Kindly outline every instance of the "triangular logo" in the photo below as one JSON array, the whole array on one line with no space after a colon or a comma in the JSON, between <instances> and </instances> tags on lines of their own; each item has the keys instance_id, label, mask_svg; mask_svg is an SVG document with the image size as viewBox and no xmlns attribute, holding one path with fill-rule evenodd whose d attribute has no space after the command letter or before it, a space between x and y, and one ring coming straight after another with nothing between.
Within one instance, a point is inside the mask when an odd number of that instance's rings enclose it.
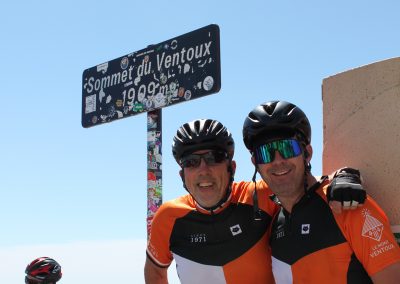
<instances>
[{"instance_id":1,"label":"triangular logo","mask_svg":"<svg viewBox=\"0 0 400 284\"><path fill-rule=\"evenodd\" d=\"M380 241L382 235L383 229L383 224L378 220L370 215L368 211L364 211L365 216L365 220L362 231L362 236L367 237L373 239L377 241Z\"/></svg>"}]
</instances>

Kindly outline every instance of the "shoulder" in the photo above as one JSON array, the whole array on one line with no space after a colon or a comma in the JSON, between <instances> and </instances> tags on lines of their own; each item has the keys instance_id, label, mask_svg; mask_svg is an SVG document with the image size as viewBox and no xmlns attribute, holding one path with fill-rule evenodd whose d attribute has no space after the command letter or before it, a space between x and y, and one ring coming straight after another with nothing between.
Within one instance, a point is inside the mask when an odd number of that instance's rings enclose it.
<instances>
[{"instance_id":1,"label":"shoulder","mask_svg":"<svg viewBox=\"0 0 400 284\"><path fill-rule=\"evenodd\" d=\"M190 212L194 210L194 205L190 196L186 195L170 200L164 203L159 207L154 215L151 219L151 224L152 230L158 230L162 229L163 230L168 228L168 230L172 229L177 219L178 219L186 215Z\"/></svg>"},{"instance_id":2,"label":"shoulder","mask_svg":"<svg viewBox=\"0 0 400 284\"><path fill-rule=\"evenodd\" d=\"M242 181L236 182L236 181L232 183L232 192L237 193L238 193L246 191L250 188L251 188L253 183L251 182L246 181Z\"/></svg>"},{"instance_id":3,"label":"shoulder","mask_svg":"<svg viewBox=\"0 0 400 284\"><path fill-rule=\"evenodd\" d=\"M185 195L175 199L168 201L164 203L160 206L152 219L151 224L151 231L155 232L156 231L160 234L168 234L171 232L176 220L186 215L194 209L191 204L191 200L190 196Z\"/></svg>"},{"instance_id":4,"label":"shoulder","mask_svg":"<svg viewBox=\"0 0 400 284\"><path fill-rule=\"evenodd\" d=\"M239 203L243 203L253 205L253 195L255 190L257 191L257 195L258 203L259 208L266 212L270 215L273 216L278 209L278 206L270 200L270 196L272 192L266 183L262 180L259 180L254 183L254 182L243 181L234 183L232 186L233 197L235 201Z\"/></svg>"},{"instance_id":5,"label":"shoulder","mask_svg":"<svg viewBox=\"0 0 400 284\"><path fill-rule=\"evenodd\" d=\"M190 195L184 195L172 200L170 200L162 204L158 209L156 213L156 217L158 218L163 217L173 217L171 216L177 217L182 216L186 214L190 211L195 210L195 206L193 200Z\"/></svg>"},{"instance_id":6,"label":"shoulder","mask_svg":"<svg viewBox=\"0 0 400 284\"><path fill-rule=\"evenodd\" d=\"M237 193L250 192L254 190L256 188L258 192L260 192L263 194L272 194L272 192L266 183L262 180L258 180L255 184L253 181L246 181L234 182L232 185L232 191L233 191Z\"/></svg>"}]
</instances>

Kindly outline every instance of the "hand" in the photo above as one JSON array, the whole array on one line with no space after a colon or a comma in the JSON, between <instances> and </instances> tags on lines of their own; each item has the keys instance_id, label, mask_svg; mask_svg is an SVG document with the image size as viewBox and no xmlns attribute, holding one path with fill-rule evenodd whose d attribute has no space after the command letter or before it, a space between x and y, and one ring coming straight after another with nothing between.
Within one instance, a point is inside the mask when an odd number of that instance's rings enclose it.
<instances>
[{"instance_id":1,"label":"hand","mask_svg":"<svg viewBox=\"0 0 400 284\"><path fill-rule=\"evenodd\" d=\"M366 198L366 192L361 183L360 173L358 170L346 167L336 171L331 179L332 180L328 188L327 197L330 205L332 209L335 213L341 212L341 209L347 210L350 209L354 209L362 205Z\"/></svg>"}]
</instances>

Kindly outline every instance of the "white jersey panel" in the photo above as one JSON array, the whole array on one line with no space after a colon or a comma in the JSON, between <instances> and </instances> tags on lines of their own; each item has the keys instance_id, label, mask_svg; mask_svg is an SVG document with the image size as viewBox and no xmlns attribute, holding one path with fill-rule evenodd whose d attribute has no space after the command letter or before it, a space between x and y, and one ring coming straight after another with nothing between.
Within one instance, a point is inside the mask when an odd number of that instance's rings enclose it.
<instances>
[{"instance_id":1,"label":"white jersey panel","mask_svg":"<svg viewBox=\"0 0 400 284\"><path fill-rule=\"evenodd\" d=\"M195 262L175 254L173 254L176 264L177 268L176 269L182 284L226 284L223 268L219 266L206 265Z\"/></svg>"},{"instance_id":2,"label":"white jersey panel","mask_svg":"<svg viewBox=\"0 0 400 284\"><path fill-rule=\"evenodd\" d=\"M292 284L293 282L293 278L292 274L291 267L290 265L279 260L274 257L272 257L272 269L276 284Z\"/></svg>"}]
</instances>

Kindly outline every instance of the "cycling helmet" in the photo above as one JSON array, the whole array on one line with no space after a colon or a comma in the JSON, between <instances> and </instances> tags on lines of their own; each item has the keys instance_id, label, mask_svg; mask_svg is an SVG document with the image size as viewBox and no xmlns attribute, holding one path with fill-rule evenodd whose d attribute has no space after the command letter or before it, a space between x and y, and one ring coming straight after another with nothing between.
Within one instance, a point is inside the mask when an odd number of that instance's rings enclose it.
<instances>
[{"instance_id":1,"label":"cycling helmet","mask_svg":"<svg viewBox=\"0 0 400 284\"><path fill-rule=\"evenodd\" d=\"M246 147L251 151L257 146L270 139L295 137L307 145L311 143L311 127L309 121L304 113L300 108L293 104L285 101L270 101L259 105L250 112L246 118L243 127L243 139Z\"/></svg>"},{"instance_id":2,"label":"cycling helmet","mask_svg":"<svg viewBox=\"0 0 400 284\"><path fill-rule=\"evenodd\" d=\"M184 124L178 129L176 134L173 139L172 152L175 159L178 163L182 157L182 156L199 150L210 149L214 149L226 151L230 159L234 156L234 141L231 134L224 125L222 125L219 121L210 119L198 119Z\"/></svg>"},{"instance_id":3,"label":"cycling helmet","mask_svg":"<svg viewBox=\"0 0 400 284\"><path fill-rule=\"evenodd\" d=\"M32 261L26 268L25 273L27 274L25 278L25 284L53 284L60 280L62 276L61 267L58 262L51 258L47 257L41 257Z\"/></svg>"}]
</instances>

